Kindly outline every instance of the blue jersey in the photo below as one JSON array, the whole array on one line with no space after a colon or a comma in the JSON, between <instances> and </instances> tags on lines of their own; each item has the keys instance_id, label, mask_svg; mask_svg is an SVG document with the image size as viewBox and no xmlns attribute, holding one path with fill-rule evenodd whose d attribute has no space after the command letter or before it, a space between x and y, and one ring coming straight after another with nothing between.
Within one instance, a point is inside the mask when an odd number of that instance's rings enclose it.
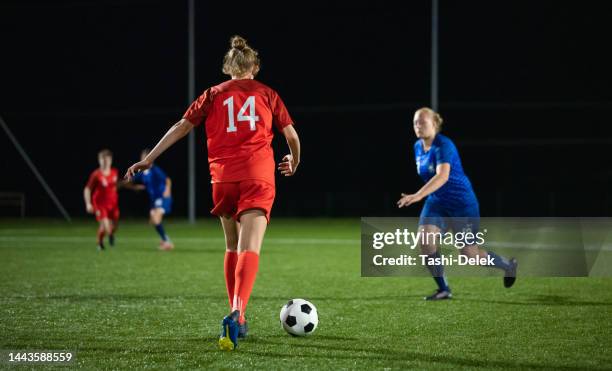
<instances>
[{"instance_id":1,"label":"blue jersey","mask_svg":"<svg viewBox=\"0 0 612 371\"><path fill-rule=\"evenodd\" d=\"M153 201L163 197L163 193L165 192L166 188L166 183L167 177L163 170L154 164L150 169L137 173L134 177L134 181L138 183L142 183L145 187L149 195L151 201Z\"/></svg>"},{"instance_id":2,"label":"blue jersey","mask_svg":"<svg viewBox=\"0 0 612 371\"><path fill-rule=\"evenodd\" d=\"M442 187L428 196L427 201L438 203L442 206L449 209L464 209L478 204L477 200L468 177L464 173L458 151L453 142L447 137L441 134L437 134L429 150L425 151L423 147L423 141L419 139L414 145L417 171L424 182L428 182L436 173L436 166L443 163L450 163L450 172L448 180Z\"/></svg>"}]
</instances>

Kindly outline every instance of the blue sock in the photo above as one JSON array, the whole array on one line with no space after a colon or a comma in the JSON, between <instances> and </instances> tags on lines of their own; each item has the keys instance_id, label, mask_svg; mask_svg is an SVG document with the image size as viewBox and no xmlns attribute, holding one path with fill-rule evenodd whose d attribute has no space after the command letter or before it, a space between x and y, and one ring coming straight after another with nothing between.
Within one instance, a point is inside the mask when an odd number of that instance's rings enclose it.
<instances>
[{"instance_id":1,"label":"blue sock","mask_svg":"<svg viewBox=\"0 0 612 371\"><path fill-rule=\"evenodd\" d=\"M493 261L494 267L504 270L510 269L510 265L508 261L504 258L503 257L496 254L494 252L488 251L487 254L491 257Z\"/></svg>"},{"instance_id":2,"label":"blue sock","mask_svg":"<svg viewBox=\"0 0 612 371\"><path fill-rule=\"evenodd\" d=\"M162 224L161 223L157 225L155 225L155 228L157 232L160 236L163 241L167 241L168 239L167 235L166 234Z\"/></svg>"},{"instance_id":3,"label":"blue sock","mask_svg":"<svg viewBox=\"0 0 612 371\"><path fill-rule=\"evenodd\" d=\"M432 275L434 280L438 286L441 291L451 291L447 283L446 278L444 275L444 267L441 263L436 265L428 265L427 267L430 271ZM428 255L428 258L440 258L441 256L437 250L435 253Z\"/></svg>"}]
</instances>

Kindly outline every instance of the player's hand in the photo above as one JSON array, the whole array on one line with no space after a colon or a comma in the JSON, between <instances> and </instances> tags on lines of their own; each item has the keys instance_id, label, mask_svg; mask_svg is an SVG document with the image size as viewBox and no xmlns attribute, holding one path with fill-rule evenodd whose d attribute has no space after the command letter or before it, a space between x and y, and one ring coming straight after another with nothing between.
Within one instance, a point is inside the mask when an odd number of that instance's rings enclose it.
<instances>
[{"instance_id":1,"label":"player's hand","mask_svg":"<svg viewBox=\"0 0 612 371\"><path fill-rule=\"evenodd\" d=\"M406 207L414 203L421 201L423 197L417 194L407 194L401 193L401 197L402 196L398 202L397 201L398 208Z\"/></svg>"},{"instance_id":2,"label":"player's hand","mask_svg":"<svg viewBox=\"0 0 612 371\"><path fill-rule=\"evenodd\" d=\"M93 206L91 203L87 203L89 204L86 204L86 209L87 213L92 214L93 214L94 211Z\"/></svg>"},{"instance_id":3,"label":"player's hand","mask_svg":"<svg viewBox=\"0 0 612 371\"><path fill-rule=\"evenodd\" d=\"M151 162L144 160L136 163L129 167L124 177L126 180L131 181L133 176L137 173L144 170L151 168L152 164Z\"/></svg>"},{"instance_id":4,"label":"player's hand","mask_svg":"<svg viewBox=\"0 0 612 371\"><path fill-rule=\"evenodd\" d=\"M279 163L278 168L282 175L286 176L290 176L294 175L297 169L298 165L294 160L292 155L288 154L283 157L282 162Z\"/></svg>"}]
</instances>

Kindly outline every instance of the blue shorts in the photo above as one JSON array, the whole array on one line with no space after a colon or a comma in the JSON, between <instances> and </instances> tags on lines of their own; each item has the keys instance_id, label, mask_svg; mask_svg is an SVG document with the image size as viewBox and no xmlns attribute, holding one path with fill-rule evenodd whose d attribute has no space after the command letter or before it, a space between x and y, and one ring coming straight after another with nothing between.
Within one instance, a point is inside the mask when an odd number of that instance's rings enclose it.
<instances>
[{"instance_id":1,"label":"blue shorts","mask_svg":"<svg viewBox=\"0 0 612 371\"><path fill-rule=\"evenodd\" d=\"M172 204L172 197L161 197L150 201L150 209L154 209L161 208L164 210L164 214L168 214L171 212Z\"/></svg>"},{"instance_id":2,"label":"blue shorts","mask_svg":"<svg viewBox=\"0 0 612 371\"><path fill-rule=\"evenodd\" d=\"M419 225L436 225L444 232L452 229L454 233L461 232L466 232L478 233L480 225L480 219L479 206L477 202L466 207L462 208L450 208L437 201L432 201L428 198L424 205L419 218Z\"/></svg>"}]
</instances>

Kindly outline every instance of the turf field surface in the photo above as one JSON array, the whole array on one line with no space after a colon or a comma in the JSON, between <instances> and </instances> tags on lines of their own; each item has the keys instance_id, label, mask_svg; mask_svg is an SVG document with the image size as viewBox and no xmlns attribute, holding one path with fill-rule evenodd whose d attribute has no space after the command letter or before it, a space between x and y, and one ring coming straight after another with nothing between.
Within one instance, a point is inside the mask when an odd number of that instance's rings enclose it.
<instances>
[{"instance_id":1,"label":"turf field surface","mask_svg":"<svg viewBox=\"0 0 612 371\"><path fill-rule=\"evenodd\" d=\"M431 278L360 278L359 219L272 219L263 247L259 273L247 312L251 334L233 353L216 350L220 319L229 311L223 277L223 237L217 220L206 219L193 226L178 220L165 225L177 248L170 252L158 252L155 231L143 220L123 221L117 235L117 246L101 253L95 250L96 223L90 220L67 223L52 220L0 221L0 267L0 349L19 350L38 349L71 350L78 352L73 366L88 369L167 368L352 369L576 369L612 369L612 280L604 278L521 278L511 290L503 289L501 277L451 278L455 299L443 302L423 302L422 297L434 289ZM317 305L320 323L313 336L293 339L280 328L278 317L281 306L290 298L305 298Z\"/></svg>"}]
</instances>

